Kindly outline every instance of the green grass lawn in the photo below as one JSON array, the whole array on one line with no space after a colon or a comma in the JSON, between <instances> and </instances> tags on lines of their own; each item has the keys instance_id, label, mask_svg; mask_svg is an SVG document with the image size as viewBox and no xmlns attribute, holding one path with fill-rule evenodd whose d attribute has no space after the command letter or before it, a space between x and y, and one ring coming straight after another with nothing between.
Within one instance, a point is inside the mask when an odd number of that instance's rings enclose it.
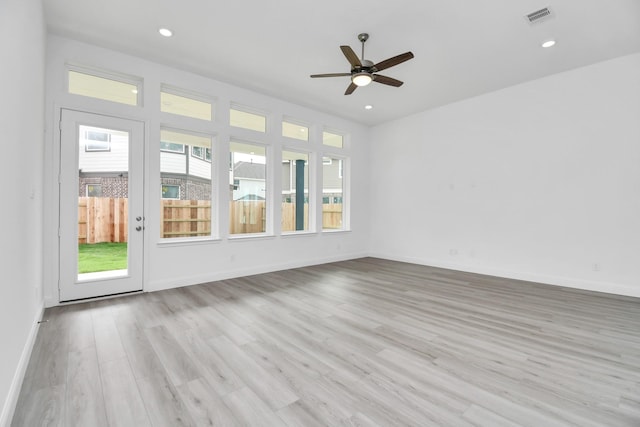
<instances>
[{"instance_id":1,"label":"green grass lawn","mask_svg":"<svg viewBox=\"0 0 640 427\"><path fill-rule=\"evenodd\" d=\"M127 269L127 243L98 243L96 244L79 244L78 263L78 271L80 274L85 273Z\"/></svg>"}]
</instances>

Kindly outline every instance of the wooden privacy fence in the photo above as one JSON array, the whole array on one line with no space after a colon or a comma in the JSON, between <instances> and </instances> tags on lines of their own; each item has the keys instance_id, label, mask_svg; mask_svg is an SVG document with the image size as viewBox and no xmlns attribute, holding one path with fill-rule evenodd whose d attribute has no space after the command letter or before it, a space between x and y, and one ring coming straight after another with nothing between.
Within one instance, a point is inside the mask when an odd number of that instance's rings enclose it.
<instances>
[{"instance_id":1,"label":"wooden privacy fence","mask_svg":"<svg viewBox=\"0 0 640 427\"><path fill-rule=\"evenodd\" d=\"M127 242L128 199L121 198L80 197L78 205L78 244L87 244L107 242ZM160 209L161 238L207 236L211 235L211 203L207 200L176 200L162 199ZM264 232L266 228L266 206L264 201L234 201L229 204L230 234L257 233ZM323 229L342 229L342 204L323 204ZM295 231L295 205L291 203L282 203L282 231ZM308 229L308 205L305 205L305 229Z\"/></svg>"},{"instance_id":2,"label":"wooden privacy fence","mask_svg":"<svg viewBox=\"0 0 640 427\"><path fill-rule=\"evenodd\" d=\"M83 244L88 244L108 242L126 242L128 237L127 233L128 229L128 199L122 198L79 197L78 206L78 243Z\"/></svg>"},{"instance_id":3,"label":"wooden privacy fence","mask_svg":"<svg viewBox=\"0 0 640 427\"><path fill-rule=\"evenodd\" d=\"M343 205L341 204L324 204L322 209L323 215L322 221L323 225L323 229L340 229L343 227L342 218Z\"/></svg>"},{"instance_id":4,"label":"wooden privacy fence","mask_svg":"<svg viewBox=\"0 0 640 427\"><path fill-rule=\"evenodd\" d=\"M160 212L161 238L202 236L207 236L211 234L210 226L211 224L211 202L208 200L174 200L162 199Z\"/></svg>"}]
</instances>

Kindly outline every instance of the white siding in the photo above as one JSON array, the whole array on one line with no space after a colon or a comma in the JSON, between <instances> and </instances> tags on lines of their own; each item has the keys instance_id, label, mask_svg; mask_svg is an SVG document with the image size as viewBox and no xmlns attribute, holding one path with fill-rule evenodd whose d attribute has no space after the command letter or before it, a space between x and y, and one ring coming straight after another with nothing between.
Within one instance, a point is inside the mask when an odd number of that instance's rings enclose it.
<instances>
[{"instance_id":1,"label":"white siding","mask_svg":"<svg viewBox=\"0 0 640 427\"><path fill-rule=\"evenodd\" d=\"M111 132L110 151L86 151L86 144L92 142L85 139L84 132L81 131L79 141L79 168L84 172L124 172L128 171L128 134L120 132ZM93 129L87 127L88 130Z\"/></svg>"},{"instance_id":2,"label":"white siding","mask_svg":"<svg viewBox=\"0 0 640 427\"><path fill-rule=\"evenodd\" d=\"M189 175L200 177L206 179L211 179L211 162L206 161L192 156L189 161L190 161L189 166Z\"/></svg>"},{"instance_id":3,"label":"white siding","mask_svg":"<svg viewBox=\"0 0 640 427\"><path fill-rule=\"evenodd\" d=\"M161 173L186 174L186 156L183 154L167 152L160 152L161 169Z\"/></svg>"}]
</instances>

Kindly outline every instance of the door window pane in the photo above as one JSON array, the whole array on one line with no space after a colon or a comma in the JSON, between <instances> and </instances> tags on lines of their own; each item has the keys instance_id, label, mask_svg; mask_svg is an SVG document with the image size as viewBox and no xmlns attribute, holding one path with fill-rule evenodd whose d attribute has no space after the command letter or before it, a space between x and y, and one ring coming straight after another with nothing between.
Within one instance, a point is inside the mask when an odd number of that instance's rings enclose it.
<instances>
[{"instance_id":1,"label":"door window pane","mask_svg":"<svg viewBox=\"0 0 640 427\"><path fill-rule=\"evenodd\" d=\"M160 212L160 237L168 239L174 238L211 237L212 205L211 199L212 189L212 167L211 160L204 159L204 152L211 153L212 138L208 136L191 134L165 129L161 129L160 152L160 179L161 189ZM202 152L202 156L193 154Z\"/></svg>"},{"instance_id":2,"label":"door window pane","mask_svg":"<svg viewBox=\"0 0 640 427\"><path fill-rule=\"evenodd\" d=\"M323 230L332 230L344 228L343 220L344 184L343 176L344 160L330 157L325 157L323 160L323 220Z\"/></svg>"},{"instance_id":3,"label":"door window pane","mask_svg":"<svg viewBox=\"0 0 640 427\"><path fill-rule=\"evenodd\" d=\"M308 191L309 183L309 155L305 153L301 153L289 151L283 151L282 156L282 213L281 226L283 232L302 231L309 230L308 220L309 216L309 195Z\"/></svg>"},{"instance_id":4,"label":"door window pane","mask_svg":"<svg viewBox=\"0 0 640 427\"><path fill-rule=\"evenodd\" d=\"M266 148L263 146L239 142L230 142L230 149L230 234L266 233Z\"/></svg>"},{"instance_id":5,"label":"door window pane","mask_svg":"<svg viewBox=\"0 0 640 427\"><path fill-rule=\"evenodd\" d=\"M78 280L85 280L108 276L127 275L128 256L128 202L129 132L79 125L78 180L79 185L78 198ZM96 145L105 144L97 148Z\"/></svg>"}]
</instances>

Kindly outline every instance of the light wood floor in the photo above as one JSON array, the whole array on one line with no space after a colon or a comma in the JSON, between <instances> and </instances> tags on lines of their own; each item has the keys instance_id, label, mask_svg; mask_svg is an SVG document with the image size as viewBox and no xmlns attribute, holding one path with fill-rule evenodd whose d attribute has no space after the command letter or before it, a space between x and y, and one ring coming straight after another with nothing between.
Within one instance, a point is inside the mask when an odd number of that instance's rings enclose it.
<instances>
[{"instance_id":1,"label":"light wood floor","mask_svg":"<svg viewBox=\"0 0 640 427\"><path fill-rule=\"evenodd\" d=\"M500 426L640 426L640 299L619 297L375 259L363 259L261 275L103 301L48 309L40 328L12 426L112 426L248 425L253 426Z\"/></svg>"}]
</instances>

